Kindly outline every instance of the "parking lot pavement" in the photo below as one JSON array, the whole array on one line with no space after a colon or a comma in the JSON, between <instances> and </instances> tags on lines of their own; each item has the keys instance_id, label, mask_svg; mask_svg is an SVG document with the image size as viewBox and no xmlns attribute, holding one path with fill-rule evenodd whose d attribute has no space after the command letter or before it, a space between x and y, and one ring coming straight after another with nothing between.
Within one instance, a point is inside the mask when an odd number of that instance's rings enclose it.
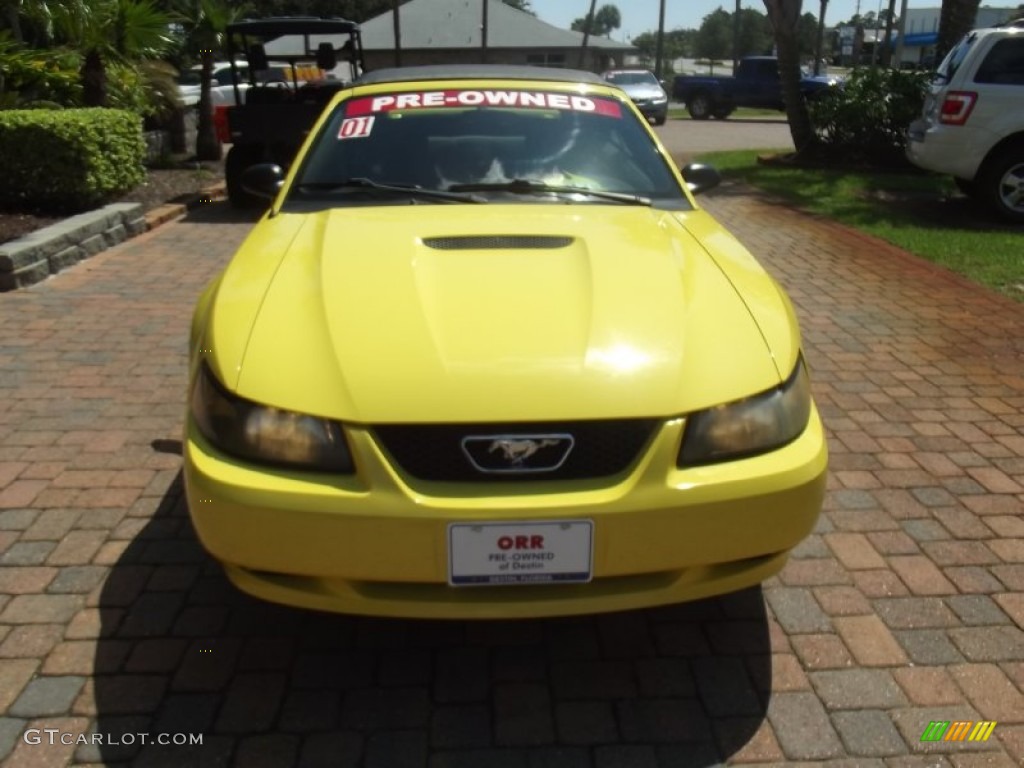
<instances>
[{"instance_id":1,"label":"parking lot pavement","mask_svg":"<svg viewBox=\"0 0 1024 768\"><path fill-rule=\"evenodd\" d=\"M558 620L480 623L388 621L315 614L260 603L236 592L202 553L188 523L179 474L188 319L193 300L250 226L216 205L106 252L40 285L0 297L0 759L7 765L290 766L582 768L708 766L719 762L859 766L1012 766L1024 761L1024 308L889 247L726 186L705 202L785 284L797 308L832 451L830 487L821 523L777 579L737 595L655 610ZM985 741L957 740L967 722L997 723Z\"/></svg>"}]
</instances>

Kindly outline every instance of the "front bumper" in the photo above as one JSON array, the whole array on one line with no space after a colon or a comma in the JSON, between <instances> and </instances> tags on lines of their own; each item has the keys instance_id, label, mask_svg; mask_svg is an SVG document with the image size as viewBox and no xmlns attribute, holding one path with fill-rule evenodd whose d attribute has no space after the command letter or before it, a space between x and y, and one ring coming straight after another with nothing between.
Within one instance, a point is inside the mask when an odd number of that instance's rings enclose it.
<instances>
[{"instance_id":1,"label":"front bumper","mask_svg":"<svg viewBox=\"0 0 1024 768\"><path fill-rule=\"evenodd\" d=\"M334 477L247 466L214 451L189 422L185 443L185 481L190 512L202 545L220 561L237 587L264 599L308 608L358 614L432 618L511 618L603 612L678 602L734 591L763 581L784 565L788 552L814 528L825 489L827 458L825 438L816 410L801 438L770 454L721 464L680 470L674 467L684 420L665 421L633 468L611 479L522 485L427 483L403 477L390 464L368 431L350 427L346 433L360 470L352 477ZM593 580L586 584L453 587L448 585L448 523L584 519L593 520Z\"/></svg>"},{"instance_id":2,"label":"front bumper","mask_svg":"<svg viewBox=\"0 0 1024 768\"><path fill-rule=\"evenodd\" d=\"M654 120L659 122L663 122L667 119L668 109L668 100L661 102L634 102L634 103L643 116L649 120Z\"/></svg>"}]
</instances>

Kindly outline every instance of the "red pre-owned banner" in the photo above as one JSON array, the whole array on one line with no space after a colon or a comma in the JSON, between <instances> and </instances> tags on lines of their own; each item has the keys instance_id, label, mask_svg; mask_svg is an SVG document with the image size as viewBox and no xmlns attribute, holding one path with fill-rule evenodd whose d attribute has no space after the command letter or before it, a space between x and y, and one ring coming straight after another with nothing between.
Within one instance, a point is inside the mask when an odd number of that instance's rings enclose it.
<instances>
[{"instance_id":1,"label":"red pre-owned banner","mask_svg":"<svg viewBox=\"0 0 1024 768\"><path fill-rule=\"evenodd\" d=\"M407 92L354 99L347 104L346 115L352 117L401 110L454 107L462 108L483 106L521 108L554 109L592 113L610 117L622 118L621 106L612 98L584 96L576 94L513 90L480 90L468 89L424 92Z\"/></svg>"}]
</instances>

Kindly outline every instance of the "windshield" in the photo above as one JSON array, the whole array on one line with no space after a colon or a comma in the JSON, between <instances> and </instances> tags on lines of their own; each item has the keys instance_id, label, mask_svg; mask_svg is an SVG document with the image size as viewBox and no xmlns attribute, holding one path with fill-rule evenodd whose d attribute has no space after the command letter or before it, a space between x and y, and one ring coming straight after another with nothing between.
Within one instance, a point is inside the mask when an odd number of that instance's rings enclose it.
<instances>
[{"instance_id":1,"label":"windshield","mask_svg":"<svg viewBox=\"0 0 1024 768\"><path fill-rule=\"evenodd\" d=\"M329 200L332 205L402 204L411 202L451 203L471 193L474 202L510 201L536 203L653 204L661 207L688 208L689 203L653 139L632 111L615 98L529 90L474 90L468 89L380 94L340 102L316 138L296 176L284 206ZM445 195L415 195L411 190L427 190L450 193Z\"/></svg>"},{"instance_id":2,"label":"windshield","mask_svg":"<svg viewBox=\"0 0 1024 768\"><path fill-rule=\"evenodd\" d=\"M652 73L648 72L622 72L618 73L610 73L606 76L606 80L619 86L628 85L659 85L658 81Z\"/></svg>"}]
</instances>

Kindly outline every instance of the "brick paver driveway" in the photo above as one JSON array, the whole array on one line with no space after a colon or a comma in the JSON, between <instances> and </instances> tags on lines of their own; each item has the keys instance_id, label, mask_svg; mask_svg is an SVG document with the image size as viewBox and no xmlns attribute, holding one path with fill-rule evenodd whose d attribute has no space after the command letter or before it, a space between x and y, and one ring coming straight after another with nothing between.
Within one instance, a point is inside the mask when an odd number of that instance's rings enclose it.
<instances>
[{"instance_id":1,"label":"brick paver driveway","mask_svg":"<svg viewBox=\"0 0 1024 768\"><path fill-rule=\"evenodd\" d=\"M802 317L809 361L833 448L830 490L820 525L777 580L738 595L665 609L562 620L480 623L387 621L312 614L260 603L237 593L202 554L188 522L178 473L187 327L192 300L250 226L215 206L90 260L45 283L0 299L0 744L9 767L77 764L329 766L529 768L704 766L726 761L884 766L1010 766L1024 758L1024 309L875 242L727 188L705 200L787 285ZM997 721L986 742L920 741L929 721ZM161 735L202 735L202 746L141 744Z\"/></svg>"}]
</instances>

